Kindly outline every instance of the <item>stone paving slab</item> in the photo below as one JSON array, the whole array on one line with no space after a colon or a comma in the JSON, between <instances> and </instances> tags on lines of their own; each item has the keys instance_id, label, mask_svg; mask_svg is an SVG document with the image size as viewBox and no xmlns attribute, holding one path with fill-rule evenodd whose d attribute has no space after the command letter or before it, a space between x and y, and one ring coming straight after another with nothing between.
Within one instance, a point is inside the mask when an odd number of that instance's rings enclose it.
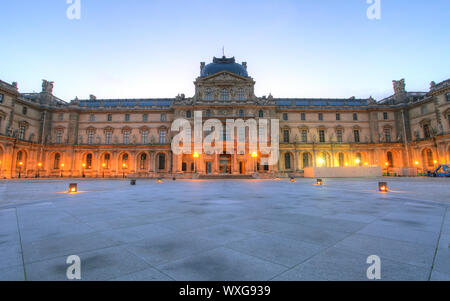
<instances>
[{"instance_id":1,"label":"stone paving slab","mask_svg":"<svg viewBox=\"0 0 450 301\"><path fill-rule=\"evenodd\" d=\"M448 179L388 178L390 193L377 193L377 182L384 179L326 179L323 187L314 186L314 179L299 179L295 184L285 180L164 181L161 185L152 180L138 180L137 186L130 186L128 180L46 180L0 181L0 255L0 280L65 280L66 258L70 255L79 255L82 260L83 280L357 280L366 280L366 260L369 255L381 256L383 280L433 280L440 281L449 279L450 221L448 194ZM66 193L68 183L79 182L80 193L70 195Z\"/></svg>"}]
</instances>

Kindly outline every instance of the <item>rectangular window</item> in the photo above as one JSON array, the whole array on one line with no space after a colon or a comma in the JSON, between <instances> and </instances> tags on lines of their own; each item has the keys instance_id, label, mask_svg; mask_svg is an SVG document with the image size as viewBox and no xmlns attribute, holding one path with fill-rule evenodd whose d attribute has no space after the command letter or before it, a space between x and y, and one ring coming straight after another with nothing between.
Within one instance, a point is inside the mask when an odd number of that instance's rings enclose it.
<instances>
[{"instance_id":1,"label":"rectangular window","mask_svg":"<svg viewBox=\"0 0 450 301\"><path fill-rule=\"evenodd\" d=\"M431 136L431 134L430 129L428 124L426 124L423 126L424 136L426 138L430 138Z\"/></svg>"},{"instance_id":2,"label":"rectangular window","mask_svg":"<svg viewBox=\"0 0 450 301\"><path fill-rule=\"evenodd\" d=\"M148 121L148 114L143 114L143 121L146 122Z\"/></svg>"},{"instance_id":3,"label":"rectangular window","mask_svg":"<svg viewBox=\"0 0 450 301\"><path fill-rule=\"evenodd\" d=\"M319 121L323 121L323 114L321 113L319 113L318 116Z\"/></svg>"},{"instance_id":4,"label":"rectangular window","mask_svg":"<svg viewBox=\"0 0 450 301\"><path fill-rule=\"evenodd\" d=\"M88 134L88 144L91 145L93 144L94 134L94 132L93 131L89 131Z\"/></svg>"},{"instance_id":5,"label":"rectangular window","mask_svg":"<svg viewBox=\"0 0 450 301\"><path fill-rule=\"evenodd\" d=\"M284 138L284 143L289 143L290 133L289 135L289 130L284 130L283 134Z\"/></svg>"},{"instance_id":6,"label":"rectangular window","mask_svg":"<svg viewBox=\"0 0 450 301\"><path fill-rule=\"evenodd\" d=\"M385 141L387 142L391 142L391 130L389 129L385 129L384 134L385 132Z\"/></svg>"},{"instance_id":7,"label":"rectangular window","mask_svg":"<svg viewBox=\"0 0 450 301\"><path fill-rule=\"evenodd\" d=\"M353 115L353 120L356 121L358 120L358 115L359 114L355 113Z\"/></svg>"},{"instance_id":8,"label":"rectangular window","mask_svg":"<svg viewBox=\"0 0 450 301\"><path fill-rule=\"evenodd\" d=\"M142 144L147 144L148 142L148 131L143 131L142 134Z\"/></svg>"},{"instance_id":9,"label":"rectangular window","mask_svg":"<svg viewBox=\"0 0 450 301\"><path fill-rule=\"evenodd\" d=\"M23 107L22 111L23 115L27 115L27 107Z\"/></svg>"},{"instance_id":10,"label":"rectangular window","mask_svg":"<svg viewBox=\"0 0 450 301\"><path fill-rule=\"evenodd\" d=\"M305 143L307 143L308 139L307 138L307 130L302 130L301 134L302 138L302 142Z\"/></svg>"},{"instance_id":11,"label":"rectangular window","mask_svg":"<svg viewBox=\"0 0 450 301\"><path fill-rule=\"evenodd\" d=\"M286 121L288 120L288 114L287 113L283 113L283 120Z\"/></svg>"},{"instance_id":12,"label":"rectangular window","mask_svg":"<svg viewBox=\"0 0 450 301\"><path fill-rule=\"evenodd\" d=\"M107 121L110 122L112 121L112 114L108 114L107 117Z\"/></svg>"},{"instance_id":13,"label":"rectangular window","mask_svg":"<svg viewBox=\"0 0 450 301\"><path fill-rule=\"evenodd\" d=\"M446 96L447 101L450 101L450 93L447 93ZM1 100L0 102L1 104ZM0 97L1 97L1 96L0 95Z\"/></svg>"},{"instance_id":14,"label":"rectangular window","mask_svg":"<svg viewBox=\"0 0 450 301\"><path fill-rule=\"evenodd\" d=\"M112 132L108 132L110 131L106 132L105 142L107 145L111 144Z\"/></svg>"},{"instance_id":15,"label":"rectangular window","mask_svg":"<svg viewBox=\"0 0 450 301\"><path fill-rule=\"evenodd\" d=\"M427 106L425 105L424 104L421 108L421 114L423 115L427 113Z\"/></svg>"},{"instance_id":16,"label":"rectangular window","mask_svg":"<svg viewBox=\"0 0 450 301\"><path fill-rule=\"evenodd\" d=\"M0 115L0 131L1 133L2 125L2 118Z\"/></svg>"},{"instance_id":17,"label":"rectangular window","mask_svg":"<svg viewBox=\"0 0 450 301\"><path fill-rule=\"evenodd\" d=\"M62 113L60 113L58 117L59 121L63 121L64 114Z\"/></svg>"},{"instance_id":18,"label":"rectangular window","mask_svg":"<svg viewBox=\"0 0 450 301\"><path fill-rule=\"evenodd\" d=\"M90 115L89 120L90 122L94 122L95 120L95 115Z\"/></svg>"},{"instance_id":19,"label":"rectangular window","mask_svg":"<svg viewBox=\"0 0 450 301\"><path fill-rule=\"evenodd\" d=\"M388 113L386 112L383 113L383 118L384 120L388 120Z\"/></svg>"},{"instance_id":20,"label":"rectangular window","mask_svg":"<svg viewBox=\"0 0 450 301\"><path fill-rule=\"evenodd\" d=\"M337 113L336 116L336 120L339 121L341 120L341 117L339 113Z\"/></svg>"},{"instance_id":21,"label":"rectangular window","mask_svg":"<svg viewBox=\"0 0 450 301\"><path fill-rule=\"evenodd\" d=\"M58 130L56 133L56 144L61 144L62 138L62 130Z\"/></svg>"},{"instance_id":22,"label":"rectangular window","mask_svg":"<svg viewBox=\"0 0 450 301\"><path fill-rule=\"evenodd\" d=\"M306 120L306 114L305 113L301 113L301 120L304 121Z\"/></svg>"},{"instance_id":23,"label":"rectangular window","mask_svg":"<svg viewBox=\"0 0 450 301\"><path fill-rule=\"evenodd\" d=\"M19 139L21 140L25 140L25 136L26 128L25 126L21 126L20 128Z\"/></svg>"},{"instance_id":24,"label":"rectangular window","mask_svg":"<svg viewBox=\"0 0 450 301\"><path fill-rule=\"evenodd\" d=\"M125 120L126 122L130 121L130 114L126 114L125 116Z\"/></svg>"},{"instance_id":25,"label":"rectangular window","mask_svg":"<svg viewBox=\"0 0 450 301\"><path fill-rule=\"evenodd\" d=\"M325 130L319 130L319 139L321 143L324 143L325 141Z\"/></svg>"},{"instance_id":26,"label":"rectangular window","mask_svg":"<svg viewBox=\"0 0 450 301\"><path fill-rule=\"evenodd\" d=\"M354 130L354 139L356 143L359 143L360 141L360 135L359 130Z\"/></svg>"},{"instance_id":27,"label":"rectangular window","mask_svg":"<svg viewBox=\"0 0 450 301\"><path fill-rule=\"evenodd\" d=\"M342 143L343 141L343 131L341 130L337 130L337 142Z\"/></svg>"},{"instance_id":28,"label":"rectangular window","mask_svg":"<svg viewBox=\"0 0 450 301\"><path fill-rule=\"evenodd\" d=\"M160 133L160 144L166 144L166 132L165 130L161 130Z\"/></svg>"},{"instance_id":29,"label":"rectangular window","mask_svg":"<svg viewBox=\"0 0 450 301\"><path fill-rule=\"evenodd\" d=\"M129 144L129 142L130 132L124 132L123 135L123 143L125 144Z\"/></svg>"},{"instance_id":30,"label":"rectangular window","mask_svg":"<svg viewBox=\"0 0 450 301\"><path fill-rule=\"evenodd\" d=\"M161 114L160 119L163 123L164 122L166 121L166 114Z\"/></svg>"},{"instance_id":31,"label":"rectangular window","mask_svg":"<svg viewBox=\"0 0 450 301\"><path fill-rule=\"evenodd\" d=\"M4 97L4 95L0 93L0 103L3 103Z\"/></svg>"}]
</instances>

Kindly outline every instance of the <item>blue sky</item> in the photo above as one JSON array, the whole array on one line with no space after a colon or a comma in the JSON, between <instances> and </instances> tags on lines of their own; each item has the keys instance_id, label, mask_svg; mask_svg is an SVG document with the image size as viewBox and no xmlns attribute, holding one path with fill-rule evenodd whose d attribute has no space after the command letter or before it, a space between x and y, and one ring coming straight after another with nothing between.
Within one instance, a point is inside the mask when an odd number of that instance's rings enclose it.
<instances>
[{"instance_id":1,"label":"blue sky","mask_svg":"<svg viewBox=\"0 0 450 301\"><path fill-rule=\"evenodd\" d=\"M200 61L210 62L213 56L221 56L223 45L227 56L235 56L238 61L247 61L249 74L256 80L256 95L261 96L271 93L276 97L374 97L378 99L392 94L392 79L406 78L407 91L427 91L431 80L438 82L450 78L450 0L381 0L381 20L368 20L366 12L369 5L365 0L238 0L81 0L81 20L70 20L66 18L67 0L15 1L0 0L2 16L0 58L0 79L8 82L17 81L21 92L40 91L42 78L55 81L54 94L68 101L76 97L87 98L91 93L101 98L173 97L180 92L192 97L194 90L193 82L199 74Z\"/></svg>"}]
</instances>

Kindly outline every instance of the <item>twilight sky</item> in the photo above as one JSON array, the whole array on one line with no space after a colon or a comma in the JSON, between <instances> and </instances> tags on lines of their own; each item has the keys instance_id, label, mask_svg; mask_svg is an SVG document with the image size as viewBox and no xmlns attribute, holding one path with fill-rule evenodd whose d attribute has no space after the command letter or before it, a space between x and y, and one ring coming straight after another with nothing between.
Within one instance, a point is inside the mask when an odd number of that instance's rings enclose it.
<instances>
[{"instance_id":1,"label":"twilight sky","mask_svg":"<svg viewBox=\"0 0 450 301\"><path fill-rule=\"evenodd\" d=\"M381 0L381 20L369 20L366 12L369 5L365 0L107 0L81 0L81 20L69 20L65 14L69 4L64 0L0 0L2 16L0 58L0 79L7 82L17 81L21 92L40 92L42 79L55 81L54 95L68 101L76 97L87 99L90 93L100 98L127 98L174 97L180 92L192 97L194 90L193 82L199 74L200 61L210 62L213 56L221 56L223 45L227 56L235 56L238 62L247 61L249 74L256 80L256 95L261 96L272 93L274 97L372 97L379 99L392 94L392 79L405 78L407 91L428 91L430 80L438 82L450 78L450 0Z\"/></svg>"}]
</instances>

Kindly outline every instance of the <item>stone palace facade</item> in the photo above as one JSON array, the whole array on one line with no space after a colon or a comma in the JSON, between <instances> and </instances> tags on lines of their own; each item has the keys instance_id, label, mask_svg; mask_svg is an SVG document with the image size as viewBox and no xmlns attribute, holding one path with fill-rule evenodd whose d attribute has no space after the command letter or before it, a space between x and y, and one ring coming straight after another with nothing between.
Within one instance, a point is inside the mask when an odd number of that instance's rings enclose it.
<instances>
[{"instance_id":1,"label":"stone palace facade","mask_svg":"<svg viewBox=\"0 0 450 301\"><path fill-rule=\"evenodd\" d=\"M255 81L247 74L247 63L238 64L234 58L215 58L211 64L200 63L200 75L195 82L195 95L189 98L182 95L168 99L97 99L94 95L87 100L74 99L68 103L53 95L53 82L43 81L41 93L20 93L16 83L8 84L0 80L0 178L68 177L159 177L164 176L191 177L198 174L203 176L250 175L256 172L261 176L301 175L304 167L382 166L385 172L399 172L404 167L415 167L420 172L434 169L439 164L450 163L450 79L437 84L433 82L428 92L406 92L404 80L394 81L394 95L382 100L349 98L343 99L275 98L271 95L259 97L254 94ZM192 121L195 111L203 111L203 120L211 118L222 120L235 119L280 119L280 143L278 164L270 166L260 164L261 154L256 158L249 154L201 154L195 159L192 154L174 155L171 150L171 140L177 133L171 132L172 120L182 117Z\"/></svg>"}]
</instances>

